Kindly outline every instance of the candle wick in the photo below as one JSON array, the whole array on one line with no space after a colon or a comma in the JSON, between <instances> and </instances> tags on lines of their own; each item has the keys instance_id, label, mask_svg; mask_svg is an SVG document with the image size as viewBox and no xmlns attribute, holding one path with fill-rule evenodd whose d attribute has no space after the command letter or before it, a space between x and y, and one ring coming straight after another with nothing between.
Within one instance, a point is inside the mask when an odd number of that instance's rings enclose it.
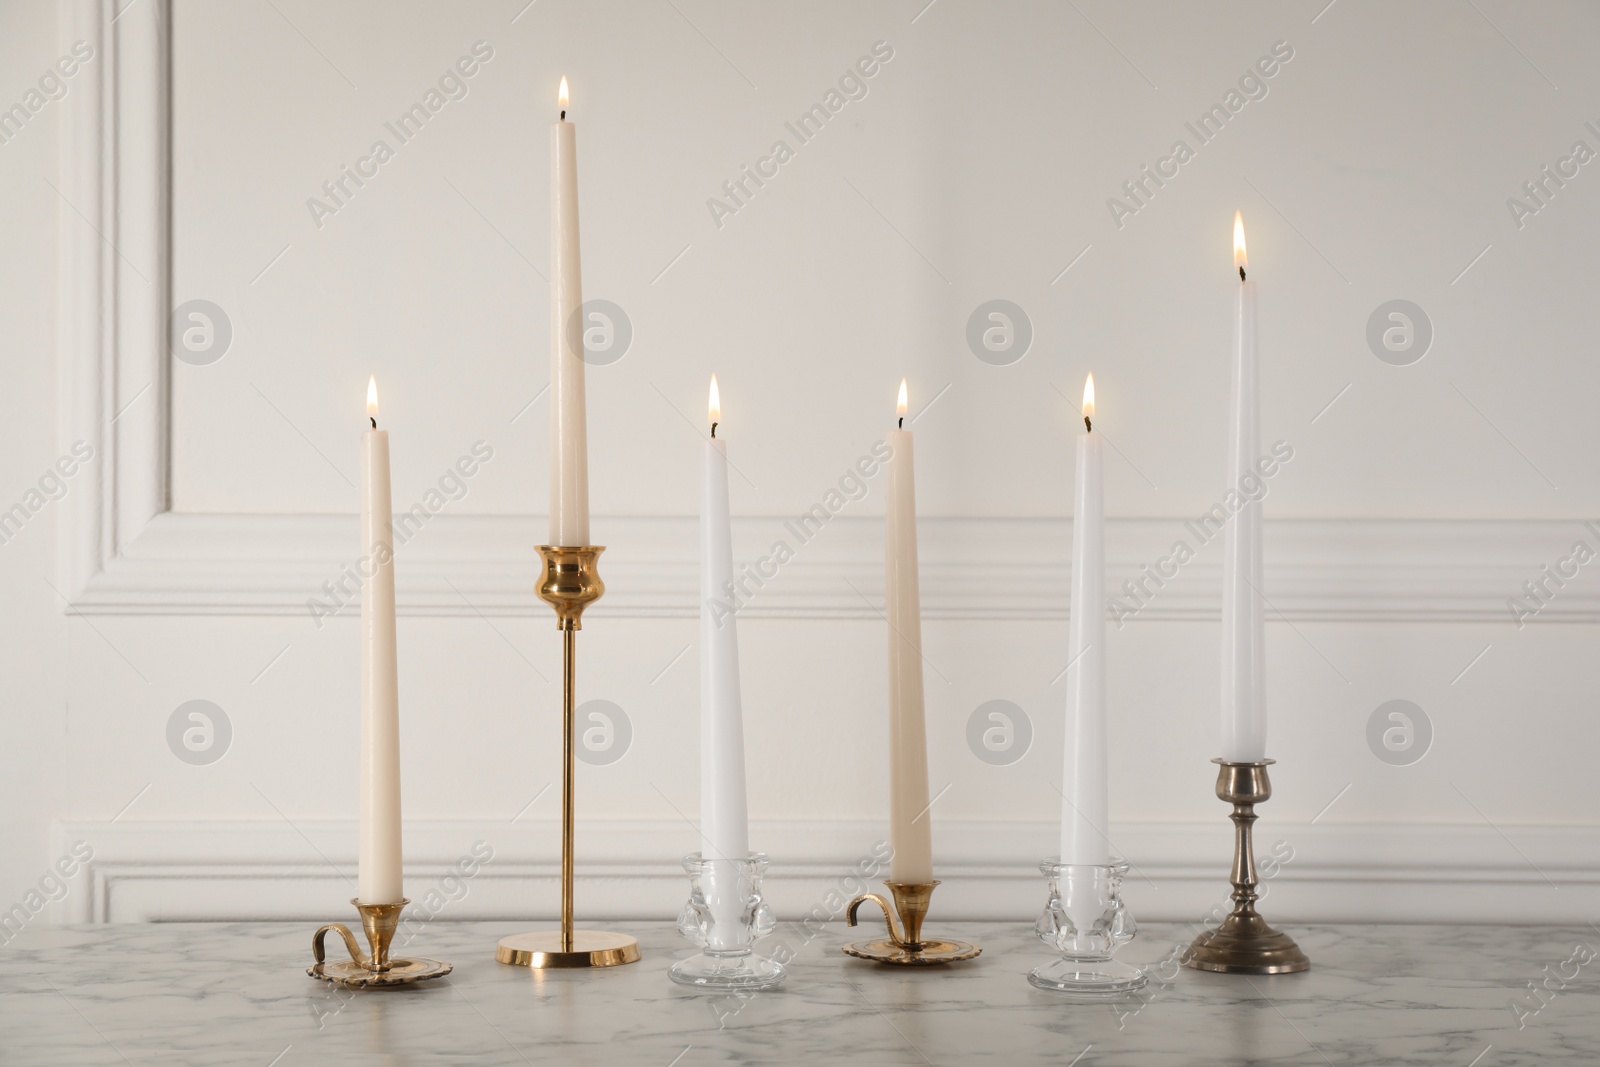
<instances>
[{"instance_id":1,"label":"candle wick","mask_svg":"<svg viewBox=\"0 0 1600 1067\"><path fill-rule=\"evenodd\" d=\"M1242 264L1239 268L1239 273L1241 282L1246 282L1246 272L1245 268Z\"/></svg>"},{"instance_id":2,"label":"candle wick","mask_svg":"<svg viewBox=\"0 0 1600 1067\"><path fill-rule=\"evenodd\" d=\"M564 109L560 113L560 119L565 122L565 115L566 113Z\"/></svg>"},{"instance_id":3,"label":"candle wick","mask_svg":"<svg viewBox=\"0 0 1600 1067\"><path fill-rule=\"evenodd\" d=\"M904 417L900 416L898 419L898 428L903 429L904 423Z\"/></svg>"},{"instance_id":4,"label":"candle wick","mask_svg":"<svg viewBox=\"0 0 1600 1067\"><path fill-rule=\"evenodd\" d=\"M376 421L374 416L369 416L369 420L371 424L372 429L376 430L377 426Z\"/></svg>"},{"instance_id":5,"label":"candle wick","mask_svg":"<svg viewBox=\"0 0 1600 1067\"><path fill-rule=\"evenodd\" d=\"M711 426L711 438L715 439L716 435L717 422L713 422Z\"/></svg>"},{"instance_id":6,"label":"candle wick","mask_svg":"<svg viewBox=\"0 0 1600 1067\"><path fill-rule=\"evenodd\" d=\"M1087 432L1092 432L1092 425L1091 420L1089 416L1085 416L1084 421Z\"/></svg>"}]
</instances>

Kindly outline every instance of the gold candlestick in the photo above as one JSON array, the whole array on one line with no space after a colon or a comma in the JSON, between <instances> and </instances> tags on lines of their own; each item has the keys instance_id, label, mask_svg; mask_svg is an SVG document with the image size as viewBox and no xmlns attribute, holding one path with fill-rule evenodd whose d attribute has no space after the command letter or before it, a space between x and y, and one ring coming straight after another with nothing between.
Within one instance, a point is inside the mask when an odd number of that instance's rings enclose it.
<instances>
[{"instance_id":1,"label":"gold candlestick","mask_svg":"<svg viewBox=\"0 0 1600 1067\"><path fill-rule=\"evenodd\" d=\"M851 901L846 914L848 926L857 926L857 910L866 901L874 902L882 909L888 934L888 939L855 942L843 946L844 953L855 957L893 965L922 966L963 961L974 958L981 953L981 948L966 942L923 938L922 927L934 888L941 883L935 880L928 883L901 883L890 881L884 883L891 891L895 902L893 912L888 902L880 894L862 894ZM894 913L898 913L904 933L896 926Z\"/></svg>"},{"instance_id":2,"label":"gold candlestick","mask_svg":"<svg viewBox=\"0 0 1600 1067\"><path fill-rule=\"evenodd\" d=\"M314 964L306 970L308 975L347 988L390 988L447 975L452 971L451 963L425 958L391 958L390 949L402 910L410 902L404 899L392 904L364 904L352 899L360 915L363 929L370 948L370 955L362 951L349 927L341 923L328 924L318 928L313 937ZM326 962L324 939L329 931L337 932L343 940L351 957L350 961Z\"/></svg>"},{"instance_id":3,"label":"gold candlestick","mask_svg":"<svg viewBox=\"0 0 1600 1067\"><path fill-rule=\"evenodd\" d=\"M1238 763L1215 759L1220 768L1216 788L1218 798L1233 805L1231 817L1235 825L1235 856L1231 875L1233 910L1216 929L1210 929L1197 936L1182 958L1184 965L1194 969L1233 974L1272 974L1304 972L1311 963L1291 937L1270 927L1255 910L1259 882L1253 852L1252 825L1257 818L1253 807L1272 796L1267 769L1275 760Z\"/></svg>"},{"instance_id":4,"label":"gold candlestick","mask_svg":"<svg viewBox=\"0 0 1600 1067\"><path fill-rule=\"evenodd\" d=\"M537 549L545 567L536 594L554 609L563 638L563 775L562 808L561 921L560 931L542 931L506 936L497 943L496 958L500 963L545 969L603 967L630 963L640 959L637 940L627 935L603 931L573 930L575 717L574 704L575 632L580 629L583 610L602 596L605 587L598 575L597 560L604 546L565 547L542 545Z\"/></svg>"}]
</instances>

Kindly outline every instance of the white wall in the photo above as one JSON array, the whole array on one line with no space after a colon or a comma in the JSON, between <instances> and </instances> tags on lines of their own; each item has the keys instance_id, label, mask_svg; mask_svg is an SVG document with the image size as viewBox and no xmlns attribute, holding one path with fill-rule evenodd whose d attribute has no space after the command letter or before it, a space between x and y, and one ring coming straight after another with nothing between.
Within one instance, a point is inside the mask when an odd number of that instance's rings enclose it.
<instances>
[{"instance_id":1,"label":"white wall","mask_svg":"<svg viewBox=\"0 0 1600 1067\"><path fill-rule=\"evenodd\" d=\"M305 605L353 554L355 441L366 374L376 371L394 444L396 501L416 501L477 440L495 456L401 554L405 790L413 897L481 838L497 856L452 915L553 915L556 793L522 810L558 773L556 632L530 586L545 489L547 344L547 134L556 80L569 76L580 134L585 293L623 306L635 332L624 358L589 372L594 523L610 588L580 640L580 699L614 700L633 721L633 746L619 763L580 769L580 911L670 917L685 893L674 857L695 848L694 437L708 373L721 379L741 557L755 560L881 436L904 373L918 418L931 755L937 859L947 914L1031 918L1058 808L1073 399L1093 369L1108 440L1113 586L1160 556L1222 492L1232 211L1243 210L1263 307L1264 435L1296 449L1268 496L1269 678L1276 791L1259 833L1293 846L1270 908L1288 918L1589 918L1599 903L1594 634L1600 591L1587 567L1520 630L1505 602L1581 538L1597 548L1593 348L1586 314L1598 204L1587 165L1519 228L1506 200L1581 139L1600 150L1592 54L1600 16L1582 4L1293 5L725 4L225 5L139 0L57 100L0 149L5 387L0 393L0 508L18 500L80 436L101 441L99 457L0 550L7 674L0 909L25 896L72 841L90 841L97 859L55 915L103 919L339 914L355 856L356 608L317 625ZM775 856L774 897L800 913L884 831L884 654L876 481L753 601L741 623L754 843ZM1210 792L1218 683L1215 545L1112 638L1113 838L1142 871L1129 893L1143 918L1195 918L1226 889L1227 809ZM320 229L306 204L454 63L482 39L494 57ZM88 1L0 8L0 104L10 105L76 38L112 16ZM1106 202L1169 146L1279 40L1294 58L1136 214L1115 224ZM165 358L163 308L210 299L231 319L232 347L207 367ZM993 698L1020 704L1035 728L1029 754L1006 768L982 764L966 745L968 716ZM1025 308L1036 336L1019 363L992 367L967 349L967 316L995 297ZM1368 350L1367 317L1396 297L1424 307L1436 336L1421 362L1392 367ZM1391 767L1368 749L1368 717L1391 698L1419 704L1435 734L1424 760ZM213 700L234 729L227 755L208 767L181 763L165 737L175 707ZM805 146L784 128L880 40L894 49L867 88ZM782 137L795 158L719 227L706 201ZM171 28L170 248L159 59ZM95 156L115 117L124 137Z\"/></svg>"}]
</instances>

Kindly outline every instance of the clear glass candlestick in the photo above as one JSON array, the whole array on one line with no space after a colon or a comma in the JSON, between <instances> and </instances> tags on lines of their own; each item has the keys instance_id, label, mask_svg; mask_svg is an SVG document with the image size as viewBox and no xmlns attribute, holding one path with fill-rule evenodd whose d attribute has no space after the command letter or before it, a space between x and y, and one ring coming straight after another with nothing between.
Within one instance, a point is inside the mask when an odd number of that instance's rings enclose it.
<instances>
[{"instance_id":1,"label":"clear glass candlestick","mask_svg":"<svg viewBox=\"0 0 1600 1067\"><path fill-rule=\"evenodd\" d=\"M690 877L691 893L678 921L678 930L702 951L671 966L669 976L674 982L695 987L720 990L757 990L777 986L786 977L783 963L755 954L754 943L774 930L777 921L760 894L760 882L771 861L764 853L754 853L737 860L704 859L699 852L684 857L683 865Z\"/></svg>"},{"instance_id":2,"label":"clear glass candlestick","mask_svg":"<svg viewBox=\"0 0 1600 1067\"><path fill-rule=\"evenodd\" d=\"M1063 864L1048 860L1039 864L1049 886L1049 899L1034 928L1040 939L1061 953L1061 959L1032 970L1028 981L1037 988L1092 1000L1120 996L1145 987L1147 979L1143 969L1113 959L1116 950L1134 938L1137 926L1120 897L1122 879L1130 866L1114 856L1108 865Z\"/></svg>"}]
</instances>

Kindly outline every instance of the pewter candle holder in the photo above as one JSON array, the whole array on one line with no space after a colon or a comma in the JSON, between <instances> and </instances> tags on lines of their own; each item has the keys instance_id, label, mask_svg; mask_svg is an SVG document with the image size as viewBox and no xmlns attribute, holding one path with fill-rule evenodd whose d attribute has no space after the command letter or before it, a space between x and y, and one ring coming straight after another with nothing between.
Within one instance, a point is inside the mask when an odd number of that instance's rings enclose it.
<instances>
[{"instance_id":1,"label":"pewter candle holder","mask_svg":"<svg viewBox=\"0 0 1600 1067\"><path fill-rule=\"evenodd\" d=\"M307 975L346 988L392 988L447 975L452 971L451 963L425 958L391 958L390 950L402 910L410 901L405 899L393 904L363 904L353 898L351 902L357 907L371 954L363 952L349 927L341 923L328 924L318 928L313 937L314 964L307 969ZM352 959L346 961L327 962L325 952L325 937L329 931L339 933Z\"/></svg>"},{"instance_id":2,"label":"pewter candle holder","mask_svg":"<svg viewBox=\"0 0 1600 1067\"><path fill-rule=\"evenodd\" d=\"M692 987L727 991L769 989L781 983L787 974L782 962L761 956L754 951L754 943L774 931L777 921L760 893L762 878L771 860L763 853L752 853L738 860L704 859L701 853L691 853L681 861L690 878L690 896L678 920L678 930L702 951L673 965L668 972L672 981Z\"/></svg>"},{"instance_id":3,"label":"pewter candle holder","mask_svg":"<svg viewBox=\"0 0 1600 1067\"><path fill-rule=\"evenodd\" d=\"M1257 817L1253 807L1272 796L1267 767L1276 761L1268 759L1257 762L1228 762L1219 758L1212 761L1220 766L1215 792L1218 798L1233 805L1231 817L1235 825L1235 856L1231 875L1233 910L1217 927L1201 933L1186 950L1182 962L1189 968L1231 974L1275 974L1305 972L1311 963L1291 937L1270 927L1255 909L1259 882L1253 851L1252 826Z\"/></svg>"},{"instance_id":4,"label":"pewter candle holder","mask_svg":"<svg viewBox=\"0 0 1600 1067\"><path fill-rule=\"evenodd\" d=\"M1148 983L1144 970L1113 958L1117 950L1135 937L1137 925L1120 897L1121 883L1130 866L1115 856L1108 865L1064 864L1047 859L1039 864L1049 886L1049 899L1034 928L1039 938L1062 954L1060 959L1031 971L1028 980L1032 986L1077 999L1104 999L1120 997L1140 989Z\"/></svg>"}]
</instances>

